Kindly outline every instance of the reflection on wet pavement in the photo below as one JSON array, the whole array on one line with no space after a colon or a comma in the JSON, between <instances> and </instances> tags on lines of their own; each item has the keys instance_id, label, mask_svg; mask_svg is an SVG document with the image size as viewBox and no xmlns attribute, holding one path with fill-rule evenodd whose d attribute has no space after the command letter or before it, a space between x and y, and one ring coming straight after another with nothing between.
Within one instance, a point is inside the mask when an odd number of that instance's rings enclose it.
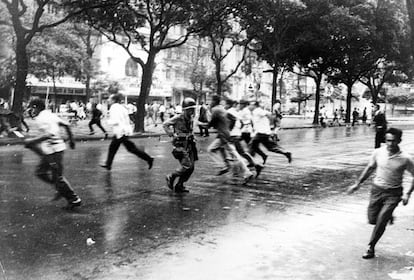
<instances>
[{"instance_id":1,"label":"reflection on wet pavement","mask_svg":"<svg viewBox=\"0 0 414 280\"><path fill-rule=\"evenodd\" d=\"M199 139L200 159L196 164L196 170L189 184L190 194L174 195L165 186L164 176L176 168L176 161L171 155L171 142L159 142L157 138L134 140L156 158L154 168L148 171L146 163L122 149L117 153L111 173L98 166L106 157L108 141L78 143L76 151L69 150L64 154L65 174L84 202L84 206L74 212L62 211L63 201L51 202L53 189L34 178L34 170L39 158L21 147L3 147L0 165L7 173L2 173L0 195L1 207L0 260L8 279L110 279L125 279L136 276L145 279L204 279L288 279L320 279L350 279L338 277L340 271L360 277L374 269L358 262L360 251L370 232L363 219L366 199L364 191L353 197L343 197L343 191L359 174L372 150L374 133L368 127L342 128L281 131L282 145L293 152L294 160L290 166L281 155L271 155L261 176L246 186L240 185L238 179L214 176L216 167L210 163L205 151L210 140ZM380 275L399 271L409 256L402 256L398 261L380 260L386 269L377 271ZM405 132L405 147L414 147L414 132ZM405 230L397 227L412 216L405 214L396 225L397 230L388 236L396 236ZM343 262L341 251L349 260L336 270L332 270L332 263ZM395 254L395 249L384 246L384 256ZM349 236L353 231L361 233L361 236ZM200 277L200 273L211 273L207 278ZM87 238L94 240L95 244L87 245ZM212 277L216 268L217 278ZM340 218L346 223L337 223Z\"/></svg>"}]
</instances>

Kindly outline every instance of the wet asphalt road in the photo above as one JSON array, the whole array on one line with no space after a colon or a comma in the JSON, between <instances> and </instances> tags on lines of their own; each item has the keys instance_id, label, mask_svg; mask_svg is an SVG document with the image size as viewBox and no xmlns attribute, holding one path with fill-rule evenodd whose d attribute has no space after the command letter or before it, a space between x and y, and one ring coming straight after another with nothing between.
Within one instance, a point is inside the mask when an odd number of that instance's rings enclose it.
<instances>
[{"instance_id":1,"label":"wet asphalt road","mask_svg":"<svg viewBox=\"0 0 414 280\"><path fill-rule=\"evenodd\" d=\"M77 150L68 150L65 155L65 174L85 203L79 210L71 212L62 209L64 201L50 202L54 191L34 177L34 170L38 160L37 156L19 146L0 147L2 173L0 187L0 279L312 279L413 279L414 255L414 200L406 207L400 206L396 213L396 224L389 228L378 245L378 258L368 261L360 259L371 230L365 219L368 185L353 196L344 195L345 188L360 174L372 150L374 133L371 128L361 127L345 128L284 130L281 134L283 147L293 152L293 162L289 166L283 156L271 154L261 176L245 186L240 184L240 179L215 175L219 167L213 164L205 152L209 139L199 138L200 159L196 164L196 170L188 184L191 193L183 195L174 195L165 186L165 174L174 170L176 162L171 155L171 144L166 137L133 140L156 158L153 169L148 171L146 163L129 154L121 147L115 159L112 171L107 172L97 165L105 160L109 140L77 143ZM414 154L414 127L406 126L401 147ZM90 237L97 243L88 246L86 241Z\"/></svg>"}]
</instances>

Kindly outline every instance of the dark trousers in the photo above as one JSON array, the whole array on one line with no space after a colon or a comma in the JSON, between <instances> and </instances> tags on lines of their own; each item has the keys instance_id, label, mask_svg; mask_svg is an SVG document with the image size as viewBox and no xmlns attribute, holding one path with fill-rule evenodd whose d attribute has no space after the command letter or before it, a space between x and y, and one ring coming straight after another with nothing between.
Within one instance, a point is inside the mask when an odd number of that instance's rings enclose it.
<instances>
[{"instance_id":1,"label":"dark trousers","mask_svg":"<svg viewBox=\"0 0 414 280\"><path fill-rule=\"evenodd\" d=\"M385 142L385 138L386 130L384 129L379 129L376 131L375 140L375 148L378 148L382 145L380 144Z\"/></svg>"},{"instance_id":2,"label":"dark trousers","mask_svg":"<svg viewBox=\"0 0 414 280\"><path fill-rule=\"evenodd\" d=\"M69 201L74 201L77 197L66 178L63 175L63 166L62 162L63 158L63 151L47 155L43 155L39 164L36 171L36 176L45 182L51 184L55 186L57 192L62 196Z\"/></svg>"},{"instance_id":3,"label":"dark trousers","mask_svg":"<svg viewBox=\"0 0 414 280\"><path fill-rule=\"evenodd\" d=\"M237 152L244 158L248 161L250 165L256 166L257 165L254 161L252 157L243 147L241 143L241 137L237 136L231 136L231 141L234 145L236 149Z\"/></svg>"},{"instance_id":4,"label":"dark trousers","mask_svg":"<svg viewBox=\"0 0 414 280\"><path fill-rule=\"evenodd\" d=\"M106 131L101 124L101 123L100 119L91 119L91 120L88 125L91 132L94 132L94 130L92 126L94 124L95 124L104 132L102 133L106 133Z\"/></svg>"},{"instance_id":5,"label":"dark trousers","mask_svg":"<svg viewBox=\"0 0 414 280\"><path fill-rule=\"evenodd\" d=\"M383 234L385 230L387 224L391 218L394 210L398 205L401 200L402 188L386 190L373 185L371 189L370 200L368 208L368 220L370 224L375 225L370 240L369 245L374 248L376 244Z\"/></svg>"},{"instance_id":6,"label":"dark trousers","mask_svg":"<svg viewBox=\"0 0 414 280\"><path fill-rule=\"evenodd\" d=\"M111 167L115 155L119 148L122 143L129 152L134 154L140 158L148 162L151 158L148 154L141 150L137 148L135 144L130 140L128 136L123 136L119 139L114 136L110 144L109 149L108 156L106 162L107 167Z\"/></svg>"},{"instance_id":7,"label":"dark trousers","mask_svg":"<svg viewBox=\"0 0 414 280\"><path fill-rule=\"evenodd\" d=\"M253 156L257 153L263 157L262 154L264 154L260 149L258 145L263 144L269 151L286 155L286 153L276 142L271 140L270 135L259 133L257 133L252 140L249 153Z\"/></svg>"},{"instance_id":8,"label":"dark trousers","mask_svg":"<svg viewBox=\"0 0 414 280\"><path fill-rule=\"evenodd\" d=\"M129 118L131 122L135 124L135 114L133 113L134 114L129 114Z\"/></svg>"},{"instance_id":9,"label":"dark trousers","mask_svg":"<svg viewBox=\"0 0 414 280\"><path fill-rule=\"evenodd\" d=\"M188 181L194 170L194 163L195 161L194 156L191 151L192 150L188 150L183 147L174 147L172 153L174 157L175 158L179 161L180 165L180 167L174 171L171 175L172 179L179 177L177 178L179 178L176 186L178 186L182 187L184 183Z\"/></svg>"},{"instance_id":10,"label":"dark trousers","mask_svg":"<svg viewBox=\"0 0 414 280\"><path fill-rule=\"evenodd\" d=\"M355 123L358 124L358 119L357 118L353 118L352 122L352 126L356 125L355 124Z\"/></svg>"},{"instance_id":11,"label":"dark trousers","mask_svg":"<svg viewBox=\"0 0 414 280\"><path fill-rule=\"evenodd\" d=\"M241 136L241 138L244 142L245 140L245 142L248 146L251 140L251 133L247 132L243 132Z\"/></svg>"},{"instance_id":12,"label":"dark trousers","mask_svg":"<svg viewBox=\"0 0 414 280\"><path fill-rule=\"evenodd\" d=\"M252 138L251 137L251 133L247 132L243 132L241 136L241 140L245 141L246 144L250 146L251 146L251 142ZM267 159L267 155L261 150L259 146L257 146L255 152L259 154L263 159L264 161L266 157Z\"/></svg>"}]
</instances>

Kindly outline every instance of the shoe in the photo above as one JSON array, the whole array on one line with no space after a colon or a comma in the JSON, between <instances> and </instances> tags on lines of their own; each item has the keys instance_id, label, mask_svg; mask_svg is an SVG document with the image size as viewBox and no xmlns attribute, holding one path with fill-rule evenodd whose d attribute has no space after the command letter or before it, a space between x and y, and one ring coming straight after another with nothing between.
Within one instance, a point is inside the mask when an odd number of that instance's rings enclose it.
<instances>
[{"instance_id":1,"label":"shoe","mask_svg":"<svg viewBox=\"0 0 414 280\"><path fill-rule=\"evenodd\" d=\"M255 167L256 171L256 177L255 175L256 179L260 174L263 168L264 167L260 165L256 165Z\"/></svg>"},{"instance_id":2,"label":"shoe","mask_svg":"<svg viewBox=\"0 0 414 280\"><path fill-rule=\"evenodd\" d=\"M226 168L221 169L217 174L217 176L219 176L229 172L229 168L226 167Z\"/></svg>"},{"instance_id":3,"label":"shoe","mask_svg":"<svg viewBox=\"0 0 414 280\"><path fill-rule=\"evenodd\" d=\"M243 185L247 184L253 177L253 174L252 174L248 175L248 176L244 178L243 183Z\"/></svg>"},{"instance_id":4,"label":"shoe","mask_svg":"<svg viewBox=\"0 0 414 280\"><path fill-rule=\"evenodd\" d=\"M264 166L268 157L267 155L264 155L263 160L263 164Z\"/></svg>"},{"instance_id":5,"label":"shoe","mask_svg":"<svg viewBox=\"0 0 414 280\"><path fill-rule=\"evenodd\" d=\"M289 151L288 153L287 151L286 156L288 160L288 163L291 163L292 161L292 155Z\"/></svg>"},{"instance_id":6,"label":"shoe","mask_svg":"<svg viewBox=\"0 0 414 280\"><path fill-rule=\"evenodd\" d=\"M365 254L363 254L362 258L365 259L371 259L375 257L375 250L372 248L368 248L368 249Z\"/></svg>"},{"instance_id":7,"label":"shoe","mask_svg":"<svg viewBox=\"0 0 414 280\"><path fill-rule=\"evenodd\" d=\"M151 169L153 165L154 159L155 158L151 158L147 161L148 163L148 169Z\"/></svg>"},{"instance_id":8,"label":"shoe","mask_svg":"<svg viewBox=\"0 0 414 280\"><path fill-rule=\"evenodd\" d=\"M69 203L68 207L72 208L77 207L79 207L80 206L82 201L81 200L79 197L77 197L71 201L69 201Z\"/></svg>"},{"instance_id":9,"label":"shoe","mask_svg":"<svg viewBox=\"0 0 414 280\"><path fill-rule=\"evenodd\" d=\"M174 179L171 175L167 175L166 177L167 187L172 190L174 189L173 183L174 185Z\"/></svg>"},{"instance_id":10,"label":"shoe","mask_svg":"<svg viewBox=\"0 0 414 280\"><path fill-rule=\"evenodd\" d=\"M109 172L111 170L111 166L109 166L105 164L103 164L99 165L103 168L107 169Z\"/></svg>"},{"instance_id":11,"label":"shoe","mask_svg":"<svg viewBox=\"0 0 414 280\"><path fill-rule=\"evenodd\" d=\"M89 135L94 135L95 133L94 132L90 132Z\"/></svg>"},{"instance_id":12,"label":"shoe","mask_svg":"<svg viewBox=\"0 0 414 280\"><path fill-rule=\"evenodd\" d=\"M177 193L187 193L190 191L188 190L182 185L176 185L175 188L175 190L173 190Z\"/></svg>"}]
</instances>

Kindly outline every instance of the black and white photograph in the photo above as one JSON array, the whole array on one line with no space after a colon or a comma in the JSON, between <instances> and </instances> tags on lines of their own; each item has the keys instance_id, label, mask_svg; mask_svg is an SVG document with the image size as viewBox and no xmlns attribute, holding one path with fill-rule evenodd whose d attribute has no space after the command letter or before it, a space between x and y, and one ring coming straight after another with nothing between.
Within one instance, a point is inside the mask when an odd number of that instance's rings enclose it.
<instances>
[{"instance_id":1,"label":"black and white photograph","mask_svg":"<svg viewBox=\"0 0 414 280\"><path fill-rule=\"evenodd\" d=\"M414 0L0 0L0 280L362 280L414 280L414 203L411 198L414 188Z\"/></svg>"}]
</instances>

